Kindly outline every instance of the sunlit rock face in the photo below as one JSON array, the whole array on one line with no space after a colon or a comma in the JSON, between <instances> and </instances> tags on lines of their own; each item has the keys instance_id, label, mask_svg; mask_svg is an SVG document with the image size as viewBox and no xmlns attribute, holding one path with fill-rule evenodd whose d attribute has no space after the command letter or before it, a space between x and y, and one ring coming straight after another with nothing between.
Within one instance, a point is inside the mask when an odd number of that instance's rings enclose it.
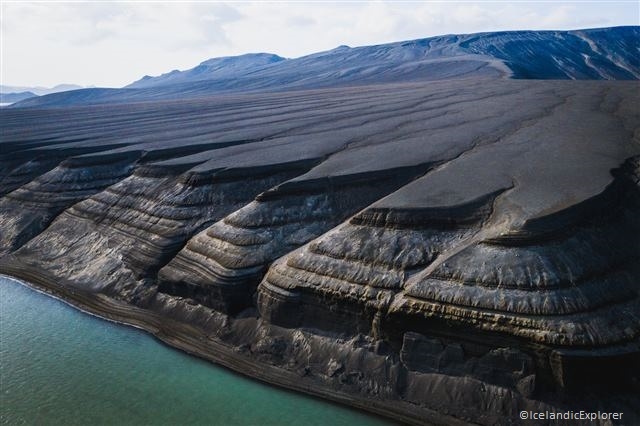
<instances>
[{"instance_id":1,"label":"sunlit rock face","mask_svg":"<svg viewBox=\"0 0 640 426\"><path fill-rule=\"evenodd\" d=\"M623 411L632 425L638 418L640 384L640 98L637 82L517 80L498 75L470 74L467 78L422 82L418 73L414 82L378 82L364 86L231 94L185 100L47 109L2 109L2 148L0 152L0 272L20 277L97 313L144 327L169 343L258 378L415 423L517 423L519 410L578 410ZM387 53L442 44L441 53L478 50L494 59L516 54L513 45L535 46L549 34L511 33L508 40L502 35L484 35L435 40L393 45ZM622 49L629 40L588 32L558 33L552 48ZM367 50L342 48L305 59L313 63L345 54L367 56ZM610 53L610 60L633 75L639 71L634 60ZM289 61L262 57L264 70L271 72ZM614 68L590 61L603 77ZM571 54L561 69L578 72Z\"/></svg>"}]
</instances>

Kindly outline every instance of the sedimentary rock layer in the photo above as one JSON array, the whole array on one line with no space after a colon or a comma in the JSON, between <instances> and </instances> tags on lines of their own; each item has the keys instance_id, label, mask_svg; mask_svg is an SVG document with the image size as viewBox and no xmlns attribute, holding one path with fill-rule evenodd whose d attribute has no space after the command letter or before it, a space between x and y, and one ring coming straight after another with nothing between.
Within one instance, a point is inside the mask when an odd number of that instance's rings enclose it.
<instances>
[{"instance_id":1,"label":"sedimentary rock layer","mask_svg":"<svg viewBox=\"0 0 640 426\"><path fill-rule=\"evenodd\" d=\"M583 82L484 80L477 79L262 94L229 95L200 100L56 110L2 110L0 229L0 272L24 278L95 311L143 326L175 345L269 381L346 402L410 422L494 424L516 422L519 409L595 409L624 412L632 420L637 419L640 340L640 100L635 82Z\"/></svg>"}]
</instances>

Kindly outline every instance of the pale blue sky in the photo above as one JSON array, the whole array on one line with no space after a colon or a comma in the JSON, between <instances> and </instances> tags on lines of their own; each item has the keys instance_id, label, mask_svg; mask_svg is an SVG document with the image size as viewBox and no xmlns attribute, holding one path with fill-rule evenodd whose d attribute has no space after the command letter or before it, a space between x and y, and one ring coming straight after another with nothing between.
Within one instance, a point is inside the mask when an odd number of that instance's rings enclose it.
<instances>
[{"instance_id":1,"label":"pale blue sky","mask_svg":"<svg viewBox=\"0 0 640 426\"><path fill-rule=\"evenodd\" d=\"M457 2L453 1L375 2L132 2L15 2L3 0L1 22L2 59L1 85L50 86L62 83L116 87L128 84L146 74L157 75L175 69L188 69L209 58L253 52L271 52L287 57L296 57L346 44L352 46L375 44L444 34L523 29L571 29L640 24L640 7L638 1L617 1Z\"/></svg>"}]
</instances>

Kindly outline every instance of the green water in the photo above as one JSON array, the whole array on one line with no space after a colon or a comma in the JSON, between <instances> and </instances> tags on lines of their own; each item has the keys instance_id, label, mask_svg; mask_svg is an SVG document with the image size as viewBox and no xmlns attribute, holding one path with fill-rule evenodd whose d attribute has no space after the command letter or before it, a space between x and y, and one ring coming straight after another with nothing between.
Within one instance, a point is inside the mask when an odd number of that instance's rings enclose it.
<instances>
[{"instance_id":1,"label":"green water","mask_svg":"<svg viewBox=\"0 0 640 426\"><path fill-rule=\"evenodd\" d=\"M108 424L119 425L185 425L189 424L230 425L382 425L387 421L354 410L275 388L243 377L165 346L146 333L136 329L108 322L78 311L59 301L34 291L6 278L0 277L0 397L1 423L9 425L29 424L84 425Z\"/></svg>"}]
</instances>

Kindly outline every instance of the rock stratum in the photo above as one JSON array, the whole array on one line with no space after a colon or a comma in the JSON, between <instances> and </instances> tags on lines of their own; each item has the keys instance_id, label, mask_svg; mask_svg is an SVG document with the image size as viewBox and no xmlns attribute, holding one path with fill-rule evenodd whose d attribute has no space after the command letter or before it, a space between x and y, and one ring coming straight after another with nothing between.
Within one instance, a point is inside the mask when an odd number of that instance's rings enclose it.
<instances>
[{"instance_id":1,"label":"rock stratum","mask_svg":"<svg viewBox=\"0 0 640 426\"><path fill-rule=\"evenodd\" d=\"M520 424L519 411L556 411L623 412L622 425L640 422L640 95L638 81L576 81L511 79L485 74L459 79L361 84L356 86L244 93L222 93L205 98L58 108L1 109L0 196L0 273L17 277L93 313L144 328L169 344L270 383L317 395L413 424Z\"/></svg>"}]
</instances>

